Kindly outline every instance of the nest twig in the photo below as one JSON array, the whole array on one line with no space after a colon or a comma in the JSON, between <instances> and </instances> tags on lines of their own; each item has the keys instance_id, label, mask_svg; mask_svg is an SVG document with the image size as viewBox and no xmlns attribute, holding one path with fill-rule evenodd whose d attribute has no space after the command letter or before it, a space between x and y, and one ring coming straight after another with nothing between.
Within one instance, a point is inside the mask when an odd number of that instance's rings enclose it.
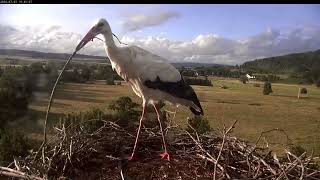
<instances>
[{"instance_id":1,"label":"nest twig","mask_svg":"<svg viewBox=\"0 0 320 180\"><path fill-rule=\"evenodd\" d=\"M0 165L0 175L2 175L10 177L14 177L24 179L30 179L39 180L43 180L42 178L35 176L29 175L19 170L11 169L13 168L1 167Z\"/></svg>"},{"instance_id":2,"label":"nest twig","mask_svg":"<svg viewBox=\"0 0 320 180\"><path fill-rule=\"evenodd\" d=\"M320 162L318 157L309 156L305 153L298 156L289 151L286 151L287 157L278 158L275 153L271 153L269 148L259 148L255 145L251 145L245 141L229 135L236 122L235 122L227 129L225 127L221 136L210 134L198 134L198 139L195 132L189 132L177 127L172 127L168 130L167 139L168 147L172 160L169 162L161 160L159 156L161 149L161 135L159 129L155 128L143 129L138 146L137 155L140 160L128 162L125 156L129 156L132 150L134 139L133 132L121 127L113 122L107 121L92 120L80 123L67 125L63 122L55 128L55 136L52 137L45 148L45 157L42 159L38 159L32 164L36 151L25 159L12 164L12 169L34 177L52 178L67 177L75 179L162 179L166 177L173 179L191 179L195 178L206 179L314 179L320 179L320 173L315 164ZM19 171L13 164L18 164ZM10 172L6 172L8 176Z\"/></svg>"}]
</instances>

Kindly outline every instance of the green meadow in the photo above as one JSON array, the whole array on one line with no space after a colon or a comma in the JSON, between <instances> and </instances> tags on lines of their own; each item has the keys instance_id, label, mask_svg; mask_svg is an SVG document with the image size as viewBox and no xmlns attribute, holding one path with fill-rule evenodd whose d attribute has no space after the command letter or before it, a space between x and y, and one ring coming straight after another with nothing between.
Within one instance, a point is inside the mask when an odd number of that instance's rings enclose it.
<instances>
[{"instance_id":1,"label":"green meadow","mask_svg":"<svg viewBox=\"0 0 320 180\"><path fill-rule=\"evenodd\" d=\"M272 83L273 94L267 95L262 95L263 86L263 82L251 81L246 84L242 84L239 80L235 79L220 78L210 77L213 83L213 87L205 86L193 86L200 100L204 110L205 116L209 121L211 126L217 131L225 126L229 126L236 120L238 121L234 130L233 134L240 138L255 142L261 132L277 128L284 130L285 133L278 131L274 131L263 136L260 146L270 146L281 153L284 147L290 143L301 146L310 152L313 151L319 155L320 153L320 88L309 85L288 84ZM49 120L56 116L66 113L85 111L95 107L97 107L109 112L107 107L110 102L122 96L130 96L135 102L140 103L141 101L133 92L131 88L124 83L120 86L110 85L106 85L104 81L96 81L93 83L80 84L76 83L66 83L58 86L52 106ZM29 107L34 114L38 114L36 124L31 119L25 127L30 127L31 136L40 138L42 131L42 125L48 101L48 95L43 95L37 97ZM181 106L177 107L167 104L166 109L170 111L176 111L176 116L173 122L185 128L187 121L187 117L191 117L192 115L188 108ZM308 91L308 96L298 99L297 96L299 87L306 87ZM221 85L227 86L227 89L220 88ZM260 87L253 86L260 83Z\"/></svg>"}]
</instances>

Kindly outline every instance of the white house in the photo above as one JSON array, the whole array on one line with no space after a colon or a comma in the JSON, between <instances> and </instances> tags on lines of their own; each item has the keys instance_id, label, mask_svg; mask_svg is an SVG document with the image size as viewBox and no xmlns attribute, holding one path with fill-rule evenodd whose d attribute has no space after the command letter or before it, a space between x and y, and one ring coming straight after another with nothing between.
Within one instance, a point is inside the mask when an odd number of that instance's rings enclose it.
<instances>
[{"instance_id":1,"label":"white house","mask_svg":"<svg viewBox=\"0 0 320 180\"><path fill-rule=\"evenodd\" d=\"M246 77L249 79L255 79L255 76L251 76L248 74L246 74Z\"/></svg>"}]
</instances>

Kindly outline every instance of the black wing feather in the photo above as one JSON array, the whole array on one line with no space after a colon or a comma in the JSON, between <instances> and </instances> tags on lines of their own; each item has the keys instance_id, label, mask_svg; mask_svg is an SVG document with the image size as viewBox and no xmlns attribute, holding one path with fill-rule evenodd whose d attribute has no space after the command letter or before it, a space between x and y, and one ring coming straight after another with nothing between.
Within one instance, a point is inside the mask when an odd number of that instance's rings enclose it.
<instances>
[{"instance_id":1,"label":"black wing feather","mask_svg":"<svg viewBox=\"0 0 320 180\"><path fill-rule=\"evenodd\" d=\"M198 106L201 111L201 112L196 111L193 107L189 107L190 110L196 115L204 115L203 110L197 96L195 92L191 86L185 83L185 82L182 77L181 80L177 82L165 82L160 80L159 76L158 75L155 81L147 80L144 83L145 86L149 88L156 89L163 91L176 97L186 99L193 102L194 104Z\"/></svg>"}]
</instances>

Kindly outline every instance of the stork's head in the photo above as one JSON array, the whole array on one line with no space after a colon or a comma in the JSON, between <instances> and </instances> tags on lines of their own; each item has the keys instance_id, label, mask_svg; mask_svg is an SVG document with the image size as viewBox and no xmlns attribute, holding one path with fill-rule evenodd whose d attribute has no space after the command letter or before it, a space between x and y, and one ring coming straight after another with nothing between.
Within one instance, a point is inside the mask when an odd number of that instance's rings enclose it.
<instances>
[{"instance_id":1,"label":"stork's head","mask_svg":"<svg viewBox=\"0 0 320 180\"><path fill-rule=\"evenodd\" d=\"M77 46L76 49L76 51L78 51L82 48L91 40L98 35L102 33L111 33L111 29L109 24L106 20L102 18L95 24L94 25L84 37Z\"/></svg>"}]
</instances>

